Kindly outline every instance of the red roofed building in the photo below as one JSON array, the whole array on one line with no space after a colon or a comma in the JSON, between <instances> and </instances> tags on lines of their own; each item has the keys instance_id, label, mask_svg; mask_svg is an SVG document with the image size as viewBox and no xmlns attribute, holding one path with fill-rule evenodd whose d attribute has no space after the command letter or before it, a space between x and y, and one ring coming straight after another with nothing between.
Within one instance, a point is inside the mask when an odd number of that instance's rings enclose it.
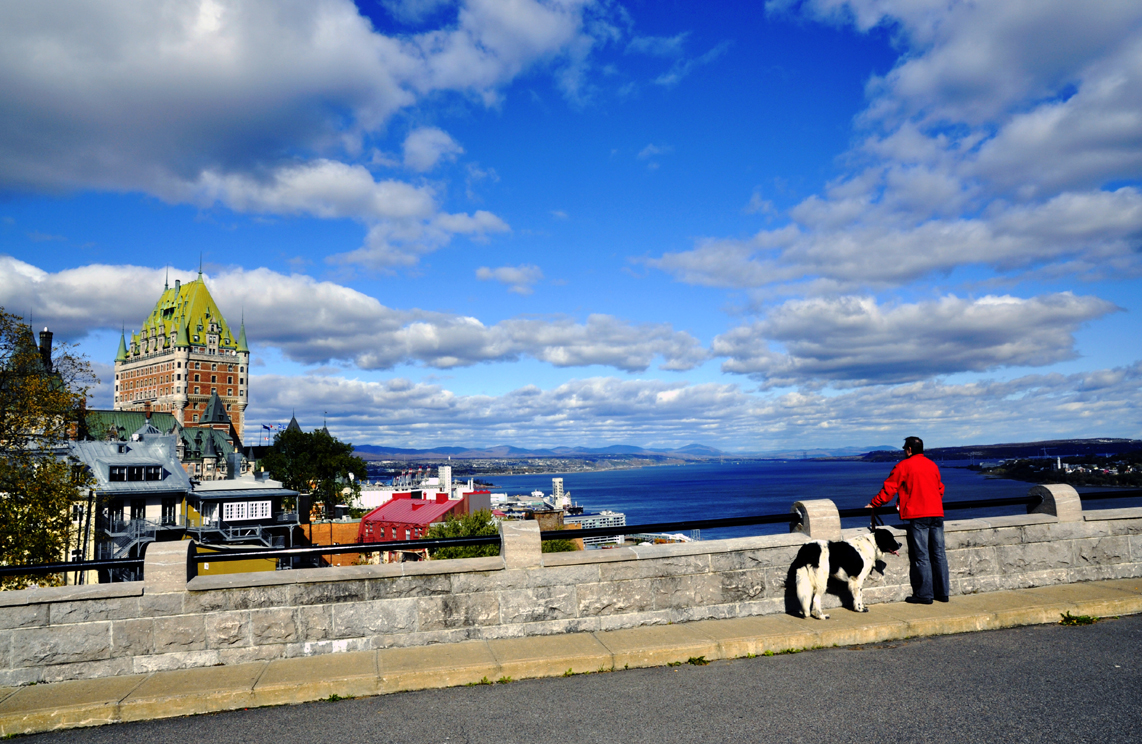
<instances>
[{"instance_id":1,"label":"red roofed building","mask_svg":"<svg viewBox=\"0 0 1142 744\"><path fill-rule=\"evenodd\" d=\"M448 514L462 515L468 512L468 499L450 500L447 494L437 492L434 499L413 499L410 493L395 493L390 501L368 513L362 518L358 534L358 543L398 541L418 539L423 537L431 524L445 520Z\"/></svg>"}]
</instances>

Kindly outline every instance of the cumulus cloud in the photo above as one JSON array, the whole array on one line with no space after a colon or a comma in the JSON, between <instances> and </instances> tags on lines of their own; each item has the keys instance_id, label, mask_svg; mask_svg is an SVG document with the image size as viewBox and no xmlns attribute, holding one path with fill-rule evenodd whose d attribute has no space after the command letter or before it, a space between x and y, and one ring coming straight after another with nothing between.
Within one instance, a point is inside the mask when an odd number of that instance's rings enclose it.
<instances>
[{"instance_id":1,"label":"cumulus cloud","mask_svg":"<svg viewBox=\"0 0 1142 744\"><path fill-rule=\"evenodd\" d=\"M544 277L542 271L538 266L530 264L524 264L516 267L508 266L500 267L493 269L486 267L480 267L476 272L476 277L482 281L494 280L509 286L509 291L523 295L529 295L533 293L533 285Z\"/></svg>"},{"instance_id":2,"label":"cumulus cloud","mask_svg":"<svg viewBox=\"0 0 1142 744\"><path fill-rule=\"evenodd\" d=\"M381 228L388 231L443 230L458 217L441 211L429 189L377 178L357 163L367 139L381 134L391 115L429 95L450 91L494 105L501 87L526 70L542 66L561 76L569 68L585 69L592 48L615 37L607 9L588 0L573 2L467 0L440 28L394 37L377 32L349 0L217 0L134 2L111 0L97 3L5 5L0 12L0 131L0 191L50 192L85 189L144 192L169 201L204 205L219 204L237 211L357 219L371 227L381 220L399 219L414 223ZM409 167L422 172L462 151L441 129L425 129L411 134L404 153ZM391 240L369 260L396 252L386 265L406 265L440 242L401 248ZM425 0L392 5L406 17L426 18L437 5Z\"/></svg>"},{"instance_id":3,"label":"cumulus cloud","mask_svg":"<svg viewBox=\"0 0 1142 744\"><path fill-rule=\"evenodd\" d=\"M770 12L792 12L865 31L881 25L892 30L903 52L893 70L868 84L869 106L858 120L863 137L844 159L847 170L824 189L788 210L789 224L760 232L751 239L703 239L692 250L665 254L647 262L685 282L754 289L802 281L815 292L842 293L865 289L888 289L964 266L983 266L1001 276L1073 276L1085 279L1137 276L1142 268L1137 246L1142 230L1142 193L1132 184L1142 171L1142 6L1129 2L1077 2L947 3L935 0L812 0L767 3Z\"/></svg>"},{"instance_id":4,"label":"cumulus cloud","mask_svg":"<svg viewBox=\"0 0 1142 744\"><path fill-rule=\"evenodd\" d=\"M441 129L434 127L423 127L410 132L403 143L404 155L404 165L419 172L426 172L435 168L440 162L454 159L464 152L463 148Z\"/></svg>"},{"instance_id":5,"label":"cumulus cloud","mask_svg":"<svg viewBox=\"0 0 1142 744\"><path fill-rule=\"evenodd\" d=\"M913 382L956 372L983 372L1004 367L1041 366L1076 357L1074 333L1081 325L1117 310L1111 303L1095 298L1063 293L1025 299L1009 296L988 296L973 300L948 296L935 301L883 307L870 297L848 297L789 301L771 311L764 320L739 327L714 339L712 354L729 358L722 366L723 371L752 375L772 386L806 385L825 381L847 385ZM785 350L774 350L772 343L781 343Z\"/></svg>"},{"instance_id":6,"label":"cumulus cloud","mask_svg":"<svg viewBox=\"0 0 1142 744\"><path fill-rule=\"evenodd\" d=\"M728 448L761 450L820 445L857 444L896 436L902 431L922 431L929 444L1023 440L1032 432L1036 438L1099 436L1138 437L1142 432L1129 422L1142 421L1142 362L1130 366L1069 375L1030 375L1006 382L985 381L958 385L930 382L857 388L827 395L810 392L763 395L747 393L732 384L691 384L606 377L573 380L547 390L529 384L501 396L459 395L440 385L398 379L375 382L325 376L255 375L251 381L251 408L267 421L287 421L292 413L316 426L330 410L329 427L335 434L352 442L419 447L448 444L490 445L507 443L535 447L569 444L633 443L654 446L679 446L698 441Z\"/></svg>"},{"instance_id":7,"label":"cumulus cloud","mask_svg":"<svg viewBox=\"0 0 1142 744\"><path fill-rule=\"evenodd\" d=\"M413 309L393 309L351 288L301 275L285 275L266 269L231 269L206 277L212 294L230 323L243 313L251 345L279 348L286 358L305 364L346 363L367 370L386 370L402 363L447 369L530 357L557 367L602 365L630 372L645 371L659 358L662 370L689 370L706 360L706 352L695 337L664 324L632 324L609 315L590 315L584 323L565 317L508 319L489 326L472 317ZM61 339L78 338L95 329L118 329L124 322L130 331L149 314L166 278L166 270L139 267L95 265L51 273L10 257L0 255L0 306L32 310L37 322L51 326ZM195 273L171 270L171 278L194 279Z\"/></svg>"}]
</instances>

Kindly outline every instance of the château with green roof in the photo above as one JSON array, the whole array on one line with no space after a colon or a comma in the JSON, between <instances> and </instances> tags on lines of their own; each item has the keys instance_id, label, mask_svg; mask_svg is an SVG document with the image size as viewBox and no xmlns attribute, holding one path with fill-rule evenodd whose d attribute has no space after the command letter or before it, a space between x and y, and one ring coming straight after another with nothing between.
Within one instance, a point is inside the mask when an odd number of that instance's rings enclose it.
<instances>
[{"instance_id":1,"label":"ch\u00e2teau with green roof","mask_svg":"<svg viewBox=\"0 0 1142 744\"><path fill-rule=\"evenodd\" d=\"M177 279L173 286L166 284L154 308L136 332L122 333L115 361L114 410L163 412L172 414L181 427L192 427L206 422L207 409L213 395L217 395L237 435L241 437L248 398L249 350L243 321L235 334L212 296L200 270L196 280L184 284Z\"/></svg>"}]
</instances>

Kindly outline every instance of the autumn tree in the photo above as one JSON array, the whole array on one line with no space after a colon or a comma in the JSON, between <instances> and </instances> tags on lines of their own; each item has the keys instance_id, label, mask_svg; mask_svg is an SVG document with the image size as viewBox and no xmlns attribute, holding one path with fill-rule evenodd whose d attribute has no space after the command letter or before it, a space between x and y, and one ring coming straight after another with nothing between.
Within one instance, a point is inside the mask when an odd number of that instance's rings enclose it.
<instances>
[{"instance_id":1,"label":"autumn tree","mask_svg":"<svg viewBox=\"0 0 1142 744\"><path fill-rule=\"evenodd\" d=\"M57 346L54 354L42 355L29 326L18 316L0 309L0 564L11 566L64 561L69 544L70 508L90 479L67 455L68 430L77 424L85 405L87 392L96 381L88 362L66 345ZM15 576L1 580L0 588L21 588L32 583L60 583L62 576L42 577Z\"/></svg>"},{"instance_id":2,"label":"autumn tree","mask_svg":"<svg viewBox=\"0 0 1142 744\"><path fill-rule=\"evenodd\" d=\"M314 501L324 504L325 514L331 514L335 505L356 499L360 491L360 482L367 474L367 467L362 459L353 455L353 446L337 439L322 429L309 433L295 429L277 433L273 444L261 462L273 478L281 481L285 487L303 493L313 493ZM342 493L347 486L352 490L347 500Z\"/></svg>"}]
</instances>

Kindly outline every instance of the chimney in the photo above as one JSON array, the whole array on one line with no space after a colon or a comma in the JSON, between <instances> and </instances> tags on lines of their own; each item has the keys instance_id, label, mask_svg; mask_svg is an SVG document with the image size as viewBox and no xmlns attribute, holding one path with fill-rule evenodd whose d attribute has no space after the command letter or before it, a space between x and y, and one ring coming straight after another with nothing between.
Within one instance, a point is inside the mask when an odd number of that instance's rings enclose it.
<instances>
[{"instance_id":1,"label":"chimney","mask_svg":"<svg viewBox=\"0 0 1142 744\"><path fill-rule=\"evenodd\" d=\"M46 326L39 334L40 345L39 347L42 363L48 373L52 372L52 360L51 358L53 333L49 331Z\"/></svg>"},{"instance_id":2,"label":"chimney","mask_svg":"<svg viewBox=\"0 0 1142 744\"><path fill-rule=\"evenodd\" d=\"M152 415L152 410L150 401L144 401L144 410L145 416L147 423L151 423L150 422Z\"/></svg>"}]
</instances>

